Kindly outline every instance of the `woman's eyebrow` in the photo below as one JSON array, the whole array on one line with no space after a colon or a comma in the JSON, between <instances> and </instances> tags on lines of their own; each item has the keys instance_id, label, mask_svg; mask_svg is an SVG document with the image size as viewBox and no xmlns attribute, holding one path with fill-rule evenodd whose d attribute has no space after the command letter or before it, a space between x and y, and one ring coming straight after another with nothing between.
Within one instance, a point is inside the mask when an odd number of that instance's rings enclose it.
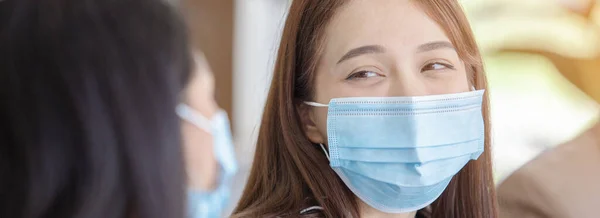
<instances>
[{"instance_id":1,"label":"woman's eyebrow","mask_svg":"<svg viewBox=\"0 0 600 218\"><path fill-rule=\"evenodd\" d=\"M356 48L352 49L349 51L343 56L341 58L337 63L338 64L349 59L362 55L376 53L384 53L386 50L383 46L379 45L365 45L367 46L363 46Z\"/></svg>"}]
</instances>

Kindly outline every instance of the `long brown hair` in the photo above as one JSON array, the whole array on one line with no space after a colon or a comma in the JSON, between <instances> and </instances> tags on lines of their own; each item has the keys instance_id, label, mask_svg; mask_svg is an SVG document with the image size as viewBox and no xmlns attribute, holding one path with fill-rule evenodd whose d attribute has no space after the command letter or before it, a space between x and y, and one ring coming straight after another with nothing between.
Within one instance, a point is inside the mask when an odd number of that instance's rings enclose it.
<instances>
[{"instance_id":1,"label":"long brown hair","mask_svg":"<svg viewBox=\"0 0 600 218\"><path fill-rule=\"evenodd\" d=\"M313 96L315 69L321 53L325 27L334 15L335 11L349 0L295 0L292 4L284 28L270 90L261 123L254 160L250 176L242 197L234 213L234 217L300 216L299 212L304 207L318 205L324 208L322 215L326 217L358 217L358 207L355 195L350 191L329 166L328 161L318 146L313 145L305 136L301 117L305 114L301 102L310 100ZM483 108L486 130L485 151L478 160L470 162L457 174L441 196L429 207L418 213L428 217L464 218L497 217L497 210L491 164L489 108L488 99L486 94ZM466 18L457 0L419 0L414 2L423 8L430 17L440 24L455 46L461 58L466 64L471 84L478 89L487 89L481 57Z\"/></svg>"}]
</instances>

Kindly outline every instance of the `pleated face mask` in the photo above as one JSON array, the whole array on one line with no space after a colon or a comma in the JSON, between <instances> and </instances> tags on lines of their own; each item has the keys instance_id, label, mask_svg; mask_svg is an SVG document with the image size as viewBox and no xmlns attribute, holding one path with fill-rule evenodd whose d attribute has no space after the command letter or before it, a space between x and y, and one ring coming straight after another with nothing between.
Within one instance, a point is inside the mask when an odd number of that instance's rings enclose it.
<instances>
[{"instance_id":1,"label":"pleated face mask","mask_svg":"<svg viewBox=\"0 0 600 218\"><path fill-rule=\"evenodd\" d=\"M176 107L176 112L178 116L210 134L213 136L213 148L215 157L218 163L220 172L217 180L218 185L214 190L208 191L188 191L188 217L193 218L204 218L223 217L222 213L228 205L231 193L231 184L238 168L234 150L228 117L226 112L222 110L218 111L212 119L207 118L186 104L181 104Z\"/></svg>"},{"instance_id":2,"label":"pleated face mask","mask_svg":"<svg viewBox=\"0 0 600 218\"><path fill-rule=\"evenodd\" d=\"M484 150L484 123L482 113L482 105L484 90L463 93L431 96L407 97L374 97L340 98L332 99L328 105L311 102L305 102L309 105L319 107L328 107L327 128L329 153L323 148L330 161L330 165L351 191L363 201L374 208L387 213L402 213L415 211L425 207L437 199L449 184L452 178L456 174L471 160L477 159Z\"/></svg>"}]
</instances>

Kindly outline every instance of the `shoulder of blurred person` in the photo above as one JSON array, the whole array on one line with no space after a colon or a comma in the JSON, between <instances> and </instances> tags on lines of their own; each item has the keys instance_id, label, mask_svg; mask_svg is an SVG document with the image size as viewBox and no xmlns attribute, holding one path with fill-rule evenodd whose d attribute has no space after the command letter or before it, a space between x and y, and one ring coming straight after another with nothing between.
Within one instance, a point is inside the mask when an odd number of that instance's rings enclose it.
<instances>
[{"instance_id":1,"label":"shoulder of blurred person","mask_svg":"<svg viewBox=\"0 0 600 218\"><path fill-rule=\"evenodd\" d=\"M524 218L550 218L554 217L559 218L569 217L578 218L597 218L600 199L600 143L597 139L600 132L600 123L572 140L545 152L518 170L501 183L498 190L498 196L500 207L500 215L504 218L511 218L515 217Z\"/></svg>"}]
</instances>

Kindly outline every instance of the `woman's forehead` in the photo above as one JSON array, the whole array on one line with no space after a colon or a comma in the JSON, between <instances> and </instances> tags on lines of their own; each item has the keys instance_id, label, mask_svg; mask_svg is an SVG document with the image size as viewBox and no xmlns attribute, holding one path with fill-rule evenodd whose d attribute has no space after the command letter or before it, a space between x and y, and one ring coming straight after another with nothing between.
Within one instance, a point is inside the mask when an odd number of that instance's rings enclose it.
<instances>
[{"instance_id":1,"label":"woman's forehead","mask_svg":"<svg viewBox=\"0 0 600 218\"><path fill-rule=\"evenodd\" d=\"M354 0L349 2L338 10L326 29L325 36L325 52L329 55L337 57L353 48L368 45L381 45L390 49L406 50L411 48L414 49L420 45L434 41L449 41L443 29L422 10L419 6L408 0L378 0L376 4L368 0Z\"/></svg>"}]
</instances>

